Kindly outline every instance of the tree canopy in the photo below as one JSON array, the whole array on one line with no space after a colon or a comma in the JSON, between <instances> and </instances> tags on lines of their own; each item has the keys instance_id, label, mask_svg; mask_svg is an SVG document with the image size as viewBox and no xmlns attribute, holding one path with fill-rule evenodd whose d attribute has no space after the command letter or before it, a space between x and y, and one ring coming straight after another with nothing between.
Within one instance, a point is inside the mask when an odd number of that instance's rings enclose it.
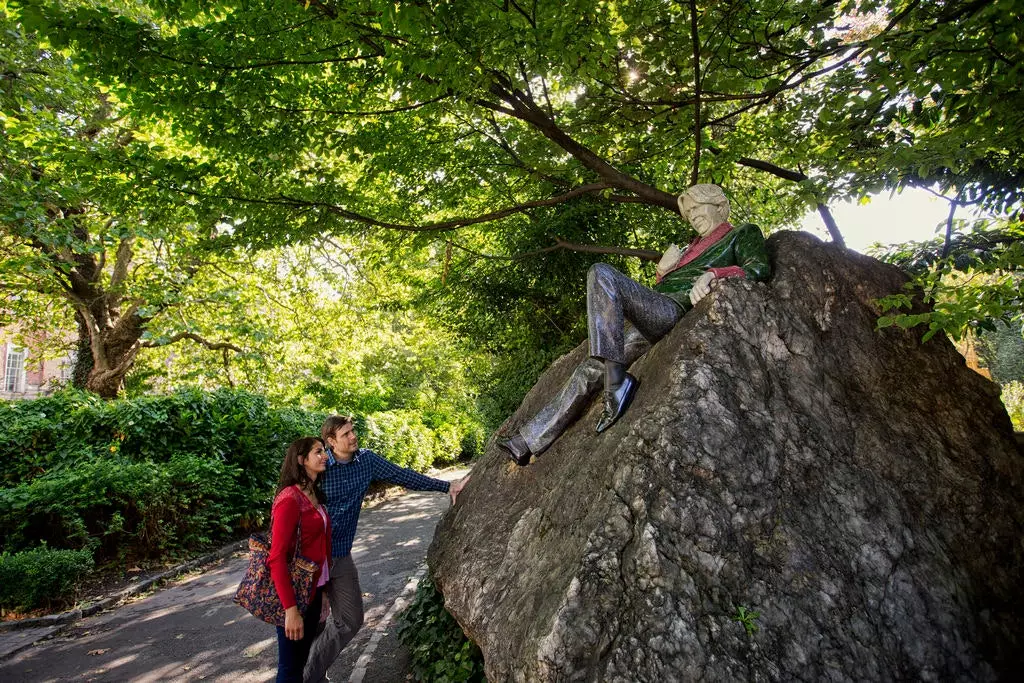
<instances>
[{"instance_id":1,"label":"tree canopy","mask_svg":"<svg viewBox=\"0 0 1024 683\"><path fill-rule=\"evenodd\" d=\"M178 227L198 230L195 240L209 240L210 226L225 225L214 250L261 249L341 235L360 245L360 256L422 292L431 312L493 351L509 347L512 337L546 357L566 347L579 324L578 273L598 253L656 259L656 250L688 230L678 219L674 195L692 182L716 182L727 188L736 217L774 229L789 224L807 207L818 207L835 242L843 240L826 207L831 200L919 185L934 188L952 203L950 230L933 253L948 258L957 239L953 212L971 205L987 212L991 224L1010 243L1019 242L1024 97L1021 93L1020 0L957 2L915 0L822 2L769 0L664 3L647 0L463 0L402 2L258 0L254 2L20 0L8 3L11 20L111 109L111 197L139 203L116 208L117 223L154 205ZM115 146L126 125L134 132L122 147Z\"/></svg>"}]
</instances>

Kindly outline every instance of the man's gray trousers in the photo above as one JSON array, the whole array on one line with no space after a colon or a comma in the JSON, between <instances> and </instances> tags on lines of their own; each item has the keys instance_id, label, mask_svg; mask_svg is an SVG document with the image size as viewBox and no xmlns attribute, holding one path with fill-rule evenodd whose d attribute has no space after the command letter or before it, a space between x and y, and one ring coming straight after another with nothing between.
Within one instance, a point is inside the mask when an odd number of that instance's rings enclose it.
<instances>
[{"instance_id":1,"label":"man's gray trousers","mask_svg":"<svg viewBox=\"0 0 1024 683\"><path fill-rule=\"evenodd\" d=\"M324 629L313 642L302 679L307 683L320 683L326 680L326 673L343 649L363 625L364 615L362 597L357 571L351 555L335 558L330 571L330 579L324 588L324 594L331 606L331 614Z\"/></svg>"},{"instance_id":2,"label":"man's gray trousers","mask_svg":"<svg viewBox=\"0 0 1024 683\"><path fill-rule=\"evenodd\" d=\"M590 357L579 364L555 397L518 430L533 454L541 453L573 422L582 414L601 385L604 372L603 359L629 366L641 357L653 344L669 333L684 313L683 308L672 299L638 283L603 262L590 267L587 284L587 302Z\"/></svg>"}]
</instances>

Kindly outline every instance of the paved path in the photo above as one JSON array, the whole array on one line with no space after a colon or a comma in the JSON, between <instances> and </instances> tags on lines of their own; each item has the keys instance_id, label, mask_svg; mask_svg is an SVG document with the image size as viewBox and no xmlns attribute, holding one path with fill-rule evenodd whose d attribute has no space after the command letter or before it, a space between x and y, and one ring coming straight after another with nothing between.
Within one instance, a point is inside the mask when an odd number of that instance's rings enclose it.
<instances>
[{"instance_id":1,"label":"paved path","mask_svg":"<svg viewBox=\"0 0 1024 683\"><path fill-rule=\"evenodd\" d=\"M251 682L272 680L276 672L276 632L231 602L248 559L240 553L145 598L77 622L55 639L40 642L0 664L0 681L226 681ZM447 496L431 492L410 492L363 511L353 555L359 571L366 612L366 624L328 673L333 682L390 683L408 680L408 652L397 643L395 618L424 570L425 555L438 519L449 504ZM449 471L440 476L450 480L463 475L464 471Z\"/></svg>"}]
</instances>

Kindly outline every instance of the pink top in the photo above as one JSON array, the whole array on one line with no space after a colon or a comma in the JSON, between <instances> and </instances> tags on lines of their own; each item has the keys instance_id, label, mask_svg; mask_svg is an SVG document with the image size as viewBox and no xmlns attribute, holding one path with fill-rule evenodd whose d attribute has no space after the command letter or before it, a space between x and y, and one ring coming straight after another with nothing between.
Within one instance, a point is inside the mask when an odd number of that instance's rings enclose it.
<instances>
[{"instance_id":1,"label":"pink top","mask_svg":"<svg viewBox=\"0 0 1024 683\"><path fill-rule=\"evenodd\" d=\"M325 557L322 566L319 579L317 585L317 589L327 583L329 579L329 572L328 559ZM322 504L316 506L317 511L320 515L324 525L324 529L325 533L330 534L327 514Z\"/></svg>"}]
</instances>

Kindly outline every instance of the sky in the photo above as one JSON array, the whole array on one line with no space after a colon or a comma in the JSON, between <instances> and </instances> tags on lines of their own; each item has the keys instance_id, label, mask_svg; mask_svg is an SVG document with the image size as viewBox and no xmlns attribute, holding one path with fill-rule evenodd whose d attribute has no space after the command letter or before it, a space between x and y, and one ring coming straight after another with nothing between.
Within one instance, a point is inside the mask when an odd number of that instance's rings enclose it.
<instances>
[{"instance_id":1,"label":"sky","mask_svg":"<svg viewBox=\"0 0 1024 683\"><path fill-rule=\"evenodd\" d=\"M875 243L889 244L930 239L942 233L948 214L948 203L923 190L910 188L898 195L891 196L887 193L873 196L870 202L862 205L855 202L836 202L829 207L846 241L847 247L864 253L868 247ZM799 228L827 240L828 236L820 216L815 210L805 216Z\"/></svg>"}]
</instances>

